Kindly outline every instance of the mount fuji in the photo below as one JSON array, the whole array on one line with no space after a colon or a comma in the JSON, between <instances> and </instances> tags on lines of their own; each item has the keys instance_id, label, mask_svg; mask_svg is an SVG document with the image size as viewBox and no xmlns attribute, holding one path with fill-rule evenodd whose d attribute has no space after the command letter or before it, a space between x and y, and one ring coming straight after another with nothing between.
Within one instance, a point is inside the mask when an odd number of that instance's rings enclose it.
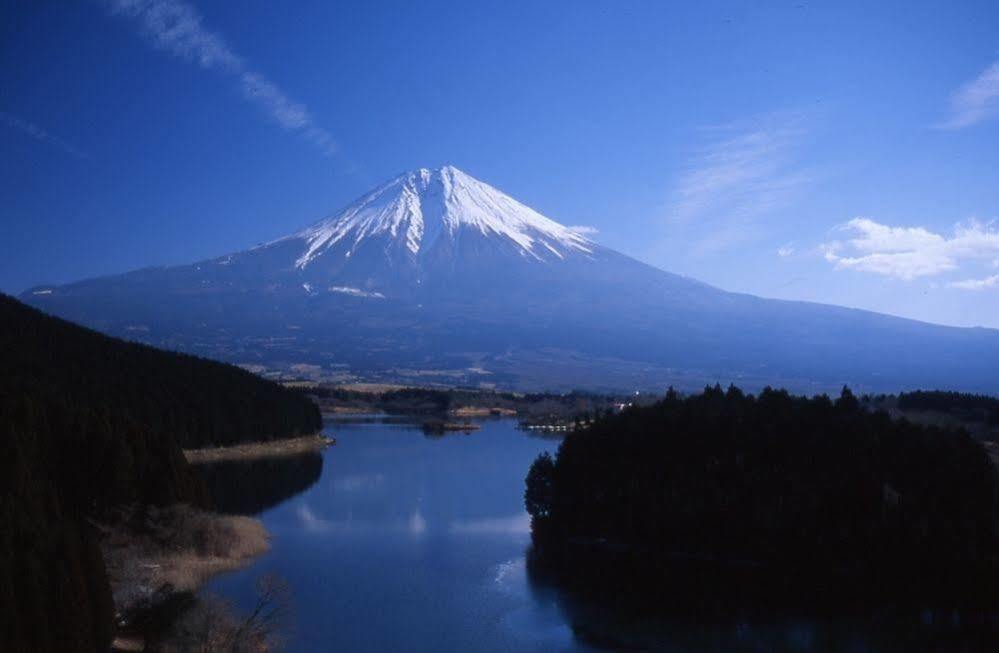
<instances>
[{"instance_id":1,"label":"mount fuji","mask_svg":"<svg viewBox=\"0 0 999 653\"><path fill-rule=\"evenodd\" d=\"M645 389L733 382L751 388L773 383L802 391L827 391L845 383L864 391L893 391L921 386L999 393L999 331L945 327L863 311L811 303L772 300L728 292L650 266L598 244L452 166L408 172L380 186L341 211L298 232L258 247L194 264L147 269L59 286L38 286L21 297L41 309L114 335L266 369L288 370L335 379L362 379L483 385L520 389Z\"/></svg>"}]
</instances>

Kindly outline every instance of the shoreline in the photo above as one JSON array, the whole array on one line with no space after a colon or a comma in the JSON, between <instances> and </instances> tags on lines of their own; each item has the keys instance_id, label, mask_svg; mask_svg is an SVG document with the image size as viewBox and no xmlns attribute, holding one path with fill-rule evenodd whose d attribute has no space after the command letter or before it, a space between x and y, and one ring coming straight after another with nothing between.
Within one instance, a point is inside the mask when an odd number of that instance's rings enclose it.
<instances>
[{"instance_id":1,"label":"shoreline","mask_svg":"<svg viewBox=\"0 0 999 653\"><path fill-rule=\"evenodd\" d=\"M101 549L110 582L118 627L110 649L116 652L143 651L151 644L156 645L182 635L189 619L185 615L207 610L217 612L212 617L225 622L242 619L230 607L204 603L198 597L201 591L215 576L245 568L271 549L271 535L256 517L225 514L177 504L169 507L136 507L128 510L111 523L95 524L100 533ZM195 465L291 457L311 452L319 452L334 444L334 440L318 434L222 447L182 450L188 464Z\"/></svg>"},{"instance_id":2,"label":"shoreline","mask_svg":"<svg viewBox=\"0 0 999 653\"><path fill-rule=\"evenodd\" d=\"M118 628L112 644L112 651L143 651L151 641L156 641L169 633L183 614L194 604L194 597L215 576L247 567L270 549L271 535L257 518L237 515L225 515L178 504L167 508L147 508L138 513L126 514L117 523L96 525L101 534L101 550L111 587Z\"/></svg>"},{"instance_id":3,"label":"shoreline","mask_svg":"<svg viewBox=\"0 0 999 653\"><path fill-rule=\"evenodd\" d=\"M311 452L319 452L333 445L335 441L320 434L313 435L229 446L199 449L184 449L183 453L188 462L194 465L208 463L226 461L249 460L261 458L291 456Z\"/></svg>"}]
</instances>

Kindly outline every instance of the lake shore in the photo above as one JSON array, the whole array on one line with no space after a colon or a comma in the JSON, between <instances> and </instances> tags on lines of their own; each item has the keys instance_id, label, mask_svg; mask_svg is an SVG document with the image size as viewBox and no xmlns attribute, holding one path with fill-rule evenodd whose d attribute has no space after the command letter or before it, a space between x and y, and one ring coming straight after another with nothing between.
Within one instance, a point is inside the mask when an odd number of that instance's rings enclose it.
<instances>
[{"instance_id":1,"label":"lake shore","mask_svg":"<svg viewBox=\"0 0 999 653\"><path fill-rule=\"evenodd\" d=\"M108 523L94 524L100 535L101 548L112 592L117 628L111 651L187 651L191 642L207 643L221 637L227 642L237 636L253 644L255 650L272 650L264 645L270 634L246 628L245 617L230 605L210 595L204 596L200 593L213 577L247 567L271 548L271 535L258 518L237 514L213 512L181 504L165 507L132 507L124 510ZM241 466L293 460L303 455L317 454L335 442L321 433L307 436L223 447L183 450L184 457L194 466L214 466L234 463Z\"/></svg>"},{"instance_id":2,"label":"lake shore","mask_svg":"<svg viewBox=\"0 0 999 653\"><path fill-rule=\"evenodd\" d=\"M162 636L171 629L175 620L193 604L195 595L214 575L243 568L270 549L270 535L258 519L242 516L216 514L181 504L165 508L150 508L126 514L114 524L97 525L101 535L101 547L112 592L118 628L113 651L144 650L146 642Z\"/></svg>"},{"instance_id":3,"label":"lake shore","mask_svg":"<svg viewBox=\"0 0 999 653\"><path fill-rule=\"evenodd\" d=\"M306 436L230 446L199 449L185 449L183 453L190 464L199 464L223 461L246 460L271 457L291 456L316 451L321 451L334 444L335 441L320 434Z\"/></svg>"}]
</instances>

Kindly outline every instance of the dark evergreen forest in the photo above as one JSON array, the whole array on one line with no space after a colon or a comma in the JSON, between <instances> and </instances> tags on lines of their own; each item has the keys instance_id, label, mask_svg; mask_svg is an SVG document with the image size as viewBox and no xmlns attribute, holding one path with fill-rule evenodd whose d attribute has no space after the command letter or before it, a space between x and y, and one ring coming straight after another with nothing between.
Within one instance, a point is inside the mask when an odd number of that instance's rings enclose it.
<instances>
[{"instance_id":1,"label":"dark evergreen forest","mask_svg":"<svg viewBox=\"0 0 999 653\"><path fill-rule=\"evenodd\" d=\"M978 395L939 390L937 391L918 391L900 394L898 400L898 406L900 410L909 411L931 411L943 413L964 421L973 422L980 422L990 426L999 426L999 398L983 395Z\"/></svg>"},{"instance_id":2,"label":"dark evergreen forest","mask_svg":"<svg viewBox=\"0 0 999 653\"><path fill-rule=\"evenodd\" d=\"M757 397L715 387L685 398L671 391L662 402L605 416L566 437L554 458L541 456L527 476L525 501L532 518L535 569L576 587L651 604L680 604L691 609L705 609L726 601L749 603L814 601L840 605L886 600L956 603L995 599L999 483L985 449L962 431L920 426L865 409L847 389L835 402L824 395L808 399L768 388Z\"/></svg>"},{"instance_id":3,"label":"dark evergreen forest","mask_svg":"<svg viewBox=\"0 0 999 653\"><path fill-rule=\"evenodd\" d=\"M235 367L110 338L49 316L0 294L0 624L0 643L8 651L105 651L110 642L113 608L103 562L90 521L111 518L117 507L125 505L163 505L178 502L207 505L207 492L184 458L181 448L278 438L316 431L321 425L318 410L305 396L264 380Z\"/></svg>"}]
</instances>

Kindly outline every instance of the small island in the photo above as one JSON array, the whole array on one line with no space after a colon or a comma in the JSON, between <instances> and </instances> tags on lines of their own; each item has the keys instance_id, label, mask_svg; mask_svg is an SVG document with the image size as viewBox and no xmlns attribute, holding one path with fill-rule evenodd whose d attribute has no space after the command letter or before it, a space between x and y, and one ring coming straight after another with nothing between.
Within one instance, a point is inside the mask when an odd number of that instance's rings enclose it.
<instances>
[{"instance_id":1,"label":"small island","mask_svg":"<svg viewBox=\"0 0 999 653\"><path fill-rule=\"evenodd\" d=\"M421 427L424 432L429 435L442 435L448 433L471 433L480 429L480 425L472 422L452 422L436 419L432 419L423 422Z\"/></svg>"}]
</instances>

